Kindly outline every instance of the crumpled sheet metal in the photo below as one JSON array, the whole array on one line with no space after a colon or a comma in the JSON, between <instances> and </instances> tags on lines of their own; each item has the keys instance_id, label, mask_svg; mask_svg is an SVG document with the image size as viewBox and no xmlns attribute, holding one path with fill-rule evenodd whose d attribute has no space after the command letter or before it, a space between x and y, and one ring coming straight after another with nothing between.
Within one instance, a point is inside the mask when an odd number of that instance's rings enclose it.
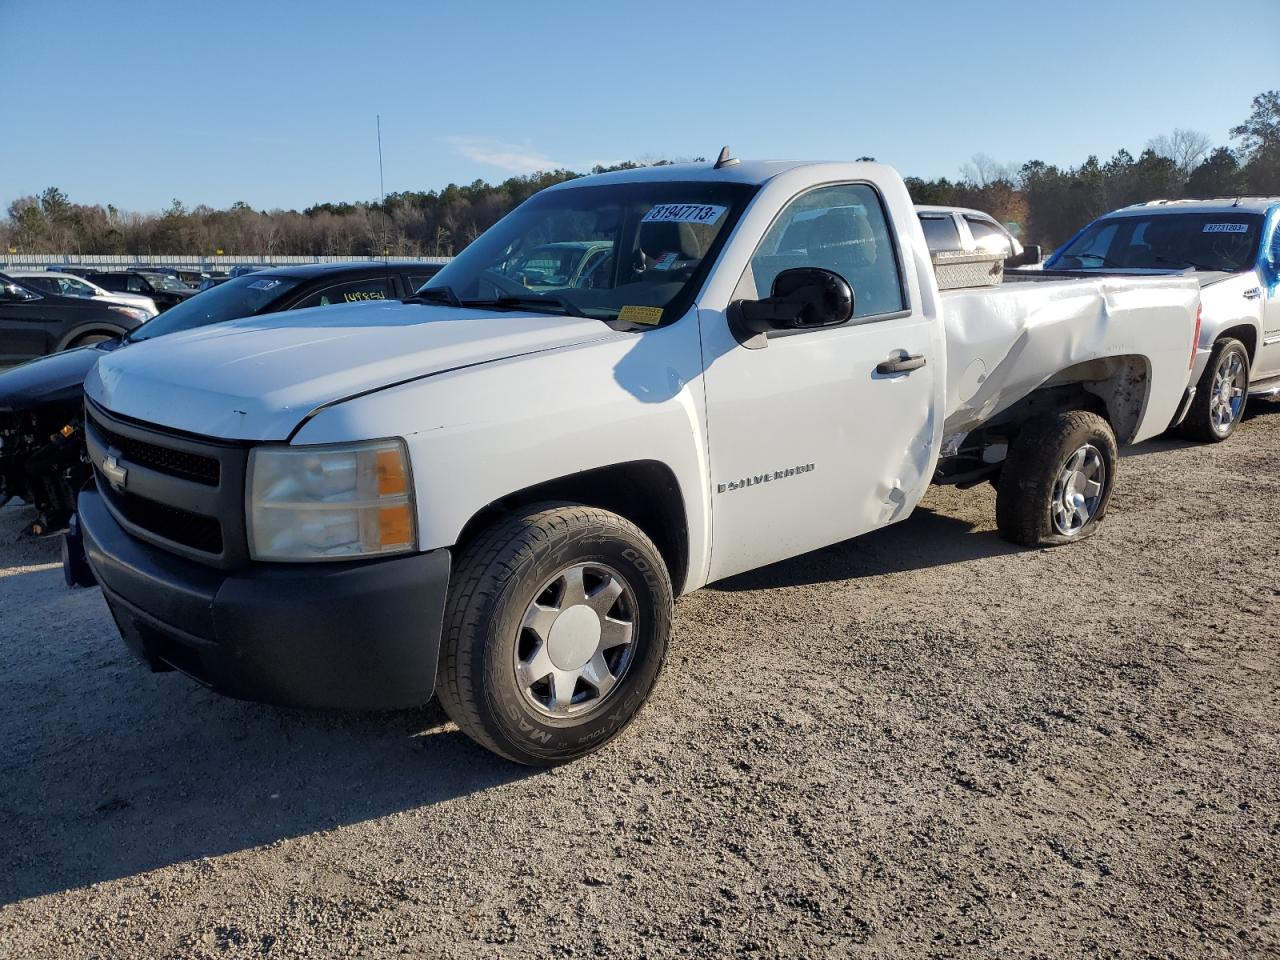
<instances>
[{"instance_id":1,"label":"crumpled sheet metal","mask_svg":"<svg viewBox=\"0 0 1280 960\"><path fill-rule=\"evenodd\" d=\"M941 296L947 339L947 393L944 435L967 432L998 414L1070 366L1100 358L1135 355L1147 358L1150 374L1150 391L1135 441L1162 431L1174 414L1186 388L1199 291L1194 279L1167 277L1005 282L1000 288L945 291Z\"/></svg>"}]
</instances>

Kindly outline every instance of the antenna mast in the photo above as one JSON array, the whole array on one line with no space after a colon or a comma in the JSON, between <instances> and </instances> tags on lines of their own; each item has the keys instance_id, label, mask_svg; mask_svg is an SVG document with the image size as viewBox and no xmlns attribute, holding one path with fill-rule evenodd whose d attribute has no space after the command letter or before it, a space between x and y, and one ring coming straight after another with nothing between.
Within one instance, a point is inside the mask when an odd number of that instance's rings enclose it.
<instances>
[{"instance_id":1,"label":"antenna mast","mask_svg":"<svg viewBox=\"0 0 1280 960\"><path fill-rule=\"evenodd\" d=\"M377 141L379 168L380 192L381 201L385 207L385 187L383 173L383 163L380 122L380 114L376 115L377 131Z\"/></svg>"},{"instance_id":2,"label":"antenna mast","mask_svg":"<svg viewBox=\"0 0 1280 960\"><path fill-rule=\"evenodd\" d=\"M385 186L383 170L383 163L380 120L380 114L376 114L376 120L380 191L380 201L383 208L383 217L387 216L385 204ZM384 259L389 255L386 225L384 219L383 236L383 253Z\"/></svg>"}]
</instances>

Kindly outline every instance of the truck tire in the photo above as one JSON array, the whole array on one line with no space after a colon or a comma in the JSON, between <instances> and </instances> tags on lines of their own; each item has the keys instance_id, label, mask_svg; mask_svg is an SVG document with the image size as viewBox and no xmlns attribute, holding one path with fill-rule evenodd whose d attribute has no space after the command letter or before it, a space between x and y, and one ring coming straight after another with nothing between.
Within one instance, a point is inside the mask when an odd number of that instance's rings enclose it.
<instances>
[{"instance_id":1,"label":"truck tire","mask_svg":"<svg viewBox=\"0 0 1280 960\"><path fill-rule=\"evenodd\" d=\"M1053 546L1077 541L1092 535L1104 516L1111 494L1117 458L1117 446L1113 430L1103 418L1091 412L1076 410L1046 415L1027 421L1013 443L1001 471L997 495L997 525L1002 538L1024 546Z\"/></svg>"},{"instance_id":2,"label":"truck tire","mask_svg":"<svg viewBox=\"0 0 1280 960\"><path fill-rule=\"evenodd\" d=\"M666 566L651 540L630 521L606 510L573 504L535 504L491 525L459 553L446 606L437 691L440 704L461 730L479 744L511 761L532 766L548 766L570 761L600 748L624 729L650 695L665 661L674 600Z\"/></svg>"},{"instance_id":3,"label":"truck tire","mask_svg":"<svg viewBox=\"0 0 1280 960\"><path fill-rule=\"evenodd\" d=\"M1195 397L1178 431L1186 438L1201 442L1221 442L1232 434L1243 416L1247 402L1250 363L1247 349L1241 341L1227 337L1215 343L1206 367L1197 385Z\"/></svg>"}]
</instances>

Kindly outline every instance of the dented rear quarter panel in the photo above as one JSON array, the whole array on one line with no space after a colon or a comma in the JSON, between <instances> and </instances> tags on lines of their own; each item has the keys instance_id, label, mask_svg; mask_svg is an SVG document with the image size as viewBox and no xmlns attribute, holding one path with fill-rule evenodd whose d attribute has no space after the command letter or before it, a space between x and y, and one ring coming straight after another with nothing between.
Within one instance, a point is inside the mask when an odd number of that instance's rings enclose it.
<instances>
[{"instance_id":1,"label":"dented rear quarter panel","mask_svg":"<svg viewBox=\"0 0 1280 960\"><path fill-rule=\"evenodd\" d=\"M947 338L948 370L945 431L948 435L971 431L1072 367L1102 358L1140 357L1147 367L1146 392L1138 411L1134 430L1120 441L1134 443L1164 431L1173 417L1188 385L1199 290L1195 278L1163 276L1020 282L1007 283L999 287L948 291L941 294Z\"/></svg>"}]
</instances>

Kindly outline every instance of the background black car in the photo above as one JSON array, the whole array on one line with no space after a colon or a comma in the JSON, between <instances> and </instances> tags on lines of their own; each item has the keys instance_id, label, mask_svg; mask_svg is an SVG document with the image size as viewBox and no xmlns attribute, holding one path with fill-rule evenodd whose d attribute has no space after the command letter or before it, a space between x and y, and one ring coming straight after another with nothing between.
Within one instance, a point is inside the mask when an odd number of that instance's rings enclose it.
<instances>
[{"instance_id":1,"label":"background black car","mask_svg":"<svg viewBox=\"0 0 1280 960\"><path fill-rule=\"evenodd\" d=\"M142 294L151 297L161 313L193 296L196 292L176 277L162 273L139 270L125 271L95 271L84 274L87 279L110 291Z\"/></svg>"},{"instance_id":2,"label":"background black car","mask_svg":"<svg viewBox=\"0 0 1280 960\"><path fill-rule=\"evenodd\" d=\"M71 297L37 289L0 273L0 368L66 349L122 337L144 322L148 315L139 309L82 297Z\"/></svg>"},{"instance_id":3,"label":"background black car","mask_svg":"<svg viewBox=\"0 0 1280 960\"><path fill-rule=\"evenodd\" d=\"M74 509L76 493L91 474L82 433L83 381L104 352L129 348L132 344L158 336L243 317L323 305L407 298L440 269L439 264L363 262L275 267L227 280L134 329L124 340L115 339L37 360L0 374L0 505L15 495L35 506L40 514L30 530L38 534L64 528Z\"/></svg>"}]
</instances>

